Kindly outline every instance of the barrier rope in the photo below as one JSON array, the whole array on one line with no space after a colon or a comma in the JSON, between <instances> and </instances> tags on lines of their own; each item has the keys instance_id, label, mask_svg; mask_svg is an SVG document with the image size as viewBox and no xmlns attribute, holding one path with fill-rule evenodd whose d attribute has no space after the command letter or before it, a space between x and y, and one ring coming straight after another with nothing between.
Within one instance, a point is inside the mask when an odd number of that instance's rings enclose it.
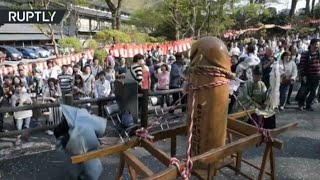
<instances>
[{"instance_id":1,"label":"barrier rope","mask_svg":"<svg viewBox=\"0 0 320 180\"><path fill-rule=\"evenodd\" d=\"M193 166L191 150L192 141L193 133L193 127L194 115L195 111L194 109L196 100L196 96L197 92L201 90L206 89L212 88L224 85L230 83L230 79L234 79L235 77L233 74L228 71L218 67L214 66L197 66L192 69L191 73L194 73L198 75L216 77L220 77L224 79L220 80L212 80L214 81L207 84L196 86L191 85L193 84L189 84L189 88L187 92L178 100L173 104L176 105L187 93L191 93L192 95L192 101L190 117L190 122L188 131L187 150L186 154L187 158L186 161L186 165L185 167L180 165L180 160L174 156L171 160L171 164L176 166L179 172L179 173L184 180L189 180L191 177L191 173ZM146 129L146 130L142 128L136 131L136 135L140 138L138 139L147 138L148 136L148 132L147 130L151 128L154 124L154 122L151 126Z\"/></svg>"},{"instance_id":2,"label":"barrier rope","mask_svg":"<svg viewBox=\"0 0 320 180\"><path fill-rule=\"evenodd\" d=\"M270 131L264 128L262 127L264 126L259 126L255 120L253 119L251 115L240 100L239 100L237 96L233 94L233 96L248 116L249 118L258 129L258 131L261 135L262 133L263 138L263 142L267 143L269 142L273 142L273 139L270 133Z\"/></svg>"}]
</instances>

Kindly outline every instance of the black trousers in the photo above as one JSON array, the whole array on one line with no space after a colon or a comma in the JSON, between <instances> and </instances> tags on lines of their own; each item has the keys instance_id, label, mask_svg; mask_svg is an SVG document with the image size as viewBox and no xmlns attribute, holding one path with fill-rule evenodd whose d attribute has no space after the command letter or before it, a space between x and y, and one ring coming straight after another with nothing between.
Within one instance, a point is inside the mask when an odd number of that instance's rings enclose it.
<instances>
[{"instance_id":1,"label":"black trousers","mask_svg":"<svg viewBox=\"0 0 320 180\"><path fill-rule=\"evenodd\" d=\"M299 105L300 106L304 106L304 105L306 101L306 106L307 108L311 107L312 103L316 96L316 91L319 85L319 79L313 78L308 78L306 83L304 84L302 83L299 91L300 91L301 95L298 101Z\"/></svg>"}]
</instances>

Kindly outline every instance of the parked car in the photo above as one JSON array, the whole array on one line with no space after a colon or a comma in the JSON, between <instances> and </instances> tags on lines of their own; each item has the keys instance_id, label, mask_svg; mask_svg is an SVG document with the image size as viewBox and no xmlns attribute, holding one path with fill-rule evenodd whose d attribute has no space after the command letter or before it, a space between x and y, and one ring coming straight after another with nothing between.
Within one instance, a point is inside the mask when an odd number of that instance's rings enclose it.
<instances>
[{"instance_id":1,"label":"parked car","mask_svg":"<svg viewBox=\"0 0 320 180\"><path fill-rule=\"evenodd\" d=\"M50 56L51 54L49 51L44 49L45 48L38 47L34 46L36 47L28 47L31 49L35 51L39 56L39 57L44 58L46 58Z\"/></svg>"},{"instance_id":2,"label":"parked car","mask_svg":"<svg viewBox=\"0 0 320 180\"><path fill-rule=\"evenodd\" d=\"M55 55L55 52L53 44L52 46L50 45L45 45L43 46L42 47L42 48L50 52L51 55Z\"/></svg>"},{"instance_id":3,"label":"parked car","mask_svg":"<svg viewBox=\"0 0 320 180\"><path fill-rule=\"evenodd\" d=\"M6 58L5 59L9 61L18 61L22 60L23 55L15 48L8 46L0 46L0 51L1 51L6 54Z\"/></svg>"},{"instance_id":4,"label":"parked car","mask_svg":"<svg viewBox=\"0 0 320 180\"><path fill-rule=\"evenodd\" d=\"M38 53L33 50L30 48L15 48L23 54L23 58L30 59L38 59L39 57Z\"/></svg>"}]
</instances>

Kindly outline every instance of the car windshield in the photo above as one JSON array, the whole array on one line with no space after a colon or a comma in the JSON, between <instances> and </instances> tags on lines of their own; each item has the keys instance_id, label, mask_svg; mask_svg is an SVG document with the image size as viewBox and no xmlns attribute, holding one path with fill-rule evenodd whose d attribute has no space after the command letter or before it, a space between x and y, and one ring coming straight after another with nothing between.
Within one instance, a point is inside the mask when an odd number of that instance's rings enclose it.
<instances>
[{"instance_id":1,"label":"car windshield","mask_svg":"<svg viewBox=\"0 0 320 180\"><path fill-rule=\"evenodd\" d=\"M27 48L23 49L29 53L33 53L35 52L31 49Z\"/></svg>"},{"instance_id":2,"label":"car windshield","mask_svg":"<svg viewBox=\"0 0 320 180\"><path fill-rule=\"evenodd\" d=\"M17 49L10 47L6 47L7 50L11 53L20 53Z\"/></svg>"}]
</instances>

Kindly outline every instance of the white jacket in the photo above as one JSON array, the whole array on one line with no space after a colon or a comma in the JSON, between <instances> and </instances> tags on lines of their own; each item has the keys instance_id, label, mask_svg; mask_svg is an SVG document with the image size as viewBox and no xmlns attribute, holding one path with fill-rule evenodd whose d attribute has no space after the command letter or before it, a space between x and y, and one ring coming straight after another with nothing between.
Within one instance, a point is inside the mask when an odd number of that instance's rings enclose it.
<instances>
[{"instance_id":1,"label":"white jacket","mask_svg":"<svg viewBox=\"0 0 320 180\"><path fill-rule=\"evenodd\" d=\"M284 63L284 61L280 60L279 65L280 76L281 75L286 75L284 76L289 77L293 80L296 80L298 74L297 67L294 61L289 61L288 63Z\"/></svg>"}]
</instances>

